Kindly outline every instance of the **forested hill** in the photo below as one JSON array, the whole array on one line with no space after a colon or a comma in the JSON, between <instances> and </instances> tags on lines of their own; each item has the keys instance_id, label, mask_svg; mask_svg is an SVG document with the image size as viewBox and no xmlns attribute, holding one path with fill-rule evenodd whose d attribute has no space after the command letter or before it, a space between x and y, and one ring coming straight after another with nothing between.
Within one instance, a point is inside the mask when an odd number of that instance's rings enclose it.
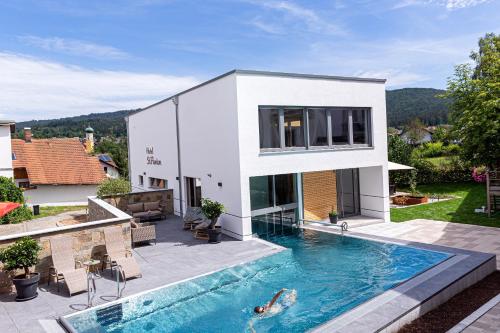
<instances>
[{"instance_id":1,"label":"forested hill","mask_svg":"<svg viewBox=\"0 0 500 333\"><path fill-rule=\"evenodd\" d=\"M57 119L43 120L36 120L16 123L16 129L18 133L22 132L24 127L31 127L34 137L40 138L61 137L83 137L85 128L89 126L94 129L96 138L105 137L123 137L127 134L125 121L124 118L129 114L136 110L120 110L120 111L101 113L93 113L86 115Z\"/></svg>"},{"instance_id":2,"label":"forested hill","mask_svg":"<svg viewBox=\"0 0 500 333\"><path fill-rule=\"evenodd\" d=\"M436 96L442 94L446 91L442 90L429 88L403 88L405 89L390 90L386 91L387 114L388 120L388 126L396 127L400 127L415 118L419 118L424 124L431 125L444 124L449 123L448 114L449 114L448 105L448 100Z\"/></svg>"},{"instance_id":3,"label":"forested hill","mask_svg":"<svg viewBox=\"0 0 500 333\"><path fill-rule=\"evenodd\" d=\"M432 125L448 123L448 114L447 101L435 96L444 92L443 90L427 88L403 88L405 89L390 90L386 92L388 124L388 126L399 127L404 125L414 118L420 118L426 125ZM90 125L95 131L95 135L97 139L108 136L113 137L121 137L126 136L126 127L124 117L136 110L122 110L118 111L105 113L93 113L86 115L57 119L21 122L16 125L18 132L22 132L23 127L31 127L33 131L34 136L39 138L54 137L83 137L85 128Z\"/></svg>"}]
</instances>

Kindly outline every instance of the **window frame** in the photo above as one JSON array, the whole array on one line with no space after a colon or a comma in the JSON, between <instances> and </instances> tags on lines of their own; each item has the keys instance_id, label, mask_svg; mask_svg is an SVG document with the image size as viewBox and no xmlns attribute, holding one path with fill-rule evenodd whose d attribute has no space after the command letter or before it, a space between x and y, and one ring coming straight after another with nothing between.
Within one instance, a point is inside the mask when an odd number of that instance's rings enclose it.
<instances>
[{"instance_id":1,"label":"window frame","mask_svg":"<svg viewBox=\"0 0 500 333\"><path fill-rule=\"evenodd\" d=\"M259 118L261 109L277 109L279 113L279 124L280 144L280 148L260 148L260 140L262 133L260 133L260 124L259 127L259 148L261 153L285 152L306 151L337 150L345 150L367 148L373 148L373 109L369 107L335 106L305 106L271 105L259 105L257 114ZM284 115L285 110L296 110L301 108L303 112L304 127L303 131L305 147L285 147L285 140ZM324 109L326 113L328 145L314 146L310 145L309 120L309 110ZM333 144L332 134L331 114L337 110L348 110L348 144L338 145ZM353 123L352 110L363 110L367 113L365 120L367 143L359 144L354 143Z\"/></svg>"}]
</instances>

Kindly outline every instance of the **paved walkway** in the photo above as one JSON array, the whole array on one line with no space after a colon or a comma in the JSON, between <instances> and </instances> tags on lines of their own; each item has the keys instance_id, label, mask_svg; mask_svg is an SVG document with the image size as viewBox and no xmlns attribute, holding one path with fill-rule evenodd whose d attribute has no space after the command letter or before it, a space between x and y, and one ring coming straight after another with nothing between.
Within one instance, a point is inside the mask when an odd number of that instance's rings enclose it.
<instances>
[{"instance_id":1,"label":"paved walkway","mask_svg":"<svg viewBox=\"0 0 500 333\"><path fill-rule=\"evenodd\" d=\"M465 333L500 333L500 303L499 303L491 309L482 316L463 331Z\"/></svg>"},{"instance_id":2,"label":"paved walkway","mask_svg":"<svg viewBox=\"0 0 500 333\"><path fill-rule=\"evenodd\" d=\"M420 219L399 223L381 223L349 228L351 232L362 233L405 240L446 246L487 253L494 253L497 257L497 269L500 269L500 228L487 227L455 223Z\"/></svg>"},{"instance_id":3,"label":"paved walkway","mask_svg":"<svg viewBox=\"0 0 500 333\"><path fill-rule=\"evenodd\" d=\"M258 259L264 256L278 252L279 248L270 246L266 243L259 240L252 240L244 242L225 237L221 244L208 244L204 241L194 239L190 231L182 231L182 221L176 217L171 217L157 223L157 231L158 241L157 245L147 245L135 248L133 252L141 267L143 277L127 281L123 296L127 296L202 274L211 272L242 263ZM56 332L55 319L62 315L68 314L84 308L87 303L87 293L82 293L69 298L64 287L58 292L53 283L49 289L45 283L39 287L39 295L36 299L26 302L19 303L14 301L15 295L0 295L0 332ZM113 299L116 294L116 280L112 279L108 270L103 274L103 278L96 280L97 294L94 301L94 305L100 304Z\"/></svg>"}]
</instances>

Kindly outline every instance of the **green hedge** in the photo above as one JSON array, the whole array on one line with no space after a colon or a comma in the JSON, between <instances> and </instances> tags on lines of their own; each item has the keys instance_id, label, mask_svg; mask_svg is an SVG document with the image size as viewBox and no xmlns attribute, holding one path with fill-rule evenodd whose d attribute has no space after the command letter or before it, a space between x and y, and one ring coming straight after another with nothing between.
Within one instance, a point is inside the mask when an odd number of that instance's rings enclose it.
<instances>
[{"instance_id":1,"label":"green hedge","mask_svg":"<svg viewBox=\"0 0 500 333\"><path fill-rule=\"evenodd\" d=\"M457 182L466 182L472 180L471 170L471 166L455 157L453 162L448 164L436 165L424 159L417 159L412 162L417 171L417 184L425 184Z\"/></svg>"}]
</instances>

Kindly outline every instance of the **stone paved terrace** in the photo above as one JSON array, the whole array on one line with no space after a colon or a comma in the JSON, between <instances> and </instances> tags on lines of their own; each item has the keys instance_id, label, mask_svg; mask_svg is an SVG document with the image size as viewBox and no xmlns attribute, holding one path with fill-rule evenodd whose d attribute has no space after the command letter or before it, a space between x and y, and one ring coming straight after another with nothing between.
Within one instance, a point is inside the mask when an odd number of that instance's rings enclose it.
<instances>
[{"instance_id":1,"label":"stone paved terrace","mask_svg":"<svg viewBox=\"0 0 500 333\"><path fill-rule=\"evenodd\" d=\"M133 254L141 266L143 277L129 280L122 296L127 296L167 284L242 263L250 261L278 252L280 249L259 240L253 240L245 242L237 241L227 237L219 244L208 244L204 241L194 239L190 231L182 231L182 221L176 217L171 217L157 223L157 245L147 245L134 248ZM15 294L0 295L0 332L52 332L63 331L54 326L57 317L83 309L87 303L87 293L81 293L69 298L64 287L59 294L55 286L52 282L49 290L45 283L40 286L39 295L36 299L26 302L14 302ZM106 271L101 279L96 280L97 295L94 300L94 306L114 299L107 297L103 300L101 296L111 296L116 295L116 281L110 277L109 271Z\"/></svg>"},{"instance_id":2,"label":"stone paved terrace","mask_svg":"<svg viewBox=\"0 0 500 333\"><path fill-rule=\"evenodd\" d=\"M500 333L500 301L499 303L483 315L464 330L461 332L468 333Z\"/></svg>"},{"instance_id":3,"label":"stone paved terrace","mask_svg":"<svg viewBox=\"0 0 500 333\"><path fill-rule=\"evenodd\" d=\"M349 232L365 234L403 240L451 247L480 252L496 254L497 258L497 269L500 269L500 228L487 227L472 225L420 219L410 221L398 223L372 223L368 225L356 225L356 220L351 223L348 219L349 227ZM314 228L321 229L330 227L316 226Z\"/></svg>"}]
</instances>

